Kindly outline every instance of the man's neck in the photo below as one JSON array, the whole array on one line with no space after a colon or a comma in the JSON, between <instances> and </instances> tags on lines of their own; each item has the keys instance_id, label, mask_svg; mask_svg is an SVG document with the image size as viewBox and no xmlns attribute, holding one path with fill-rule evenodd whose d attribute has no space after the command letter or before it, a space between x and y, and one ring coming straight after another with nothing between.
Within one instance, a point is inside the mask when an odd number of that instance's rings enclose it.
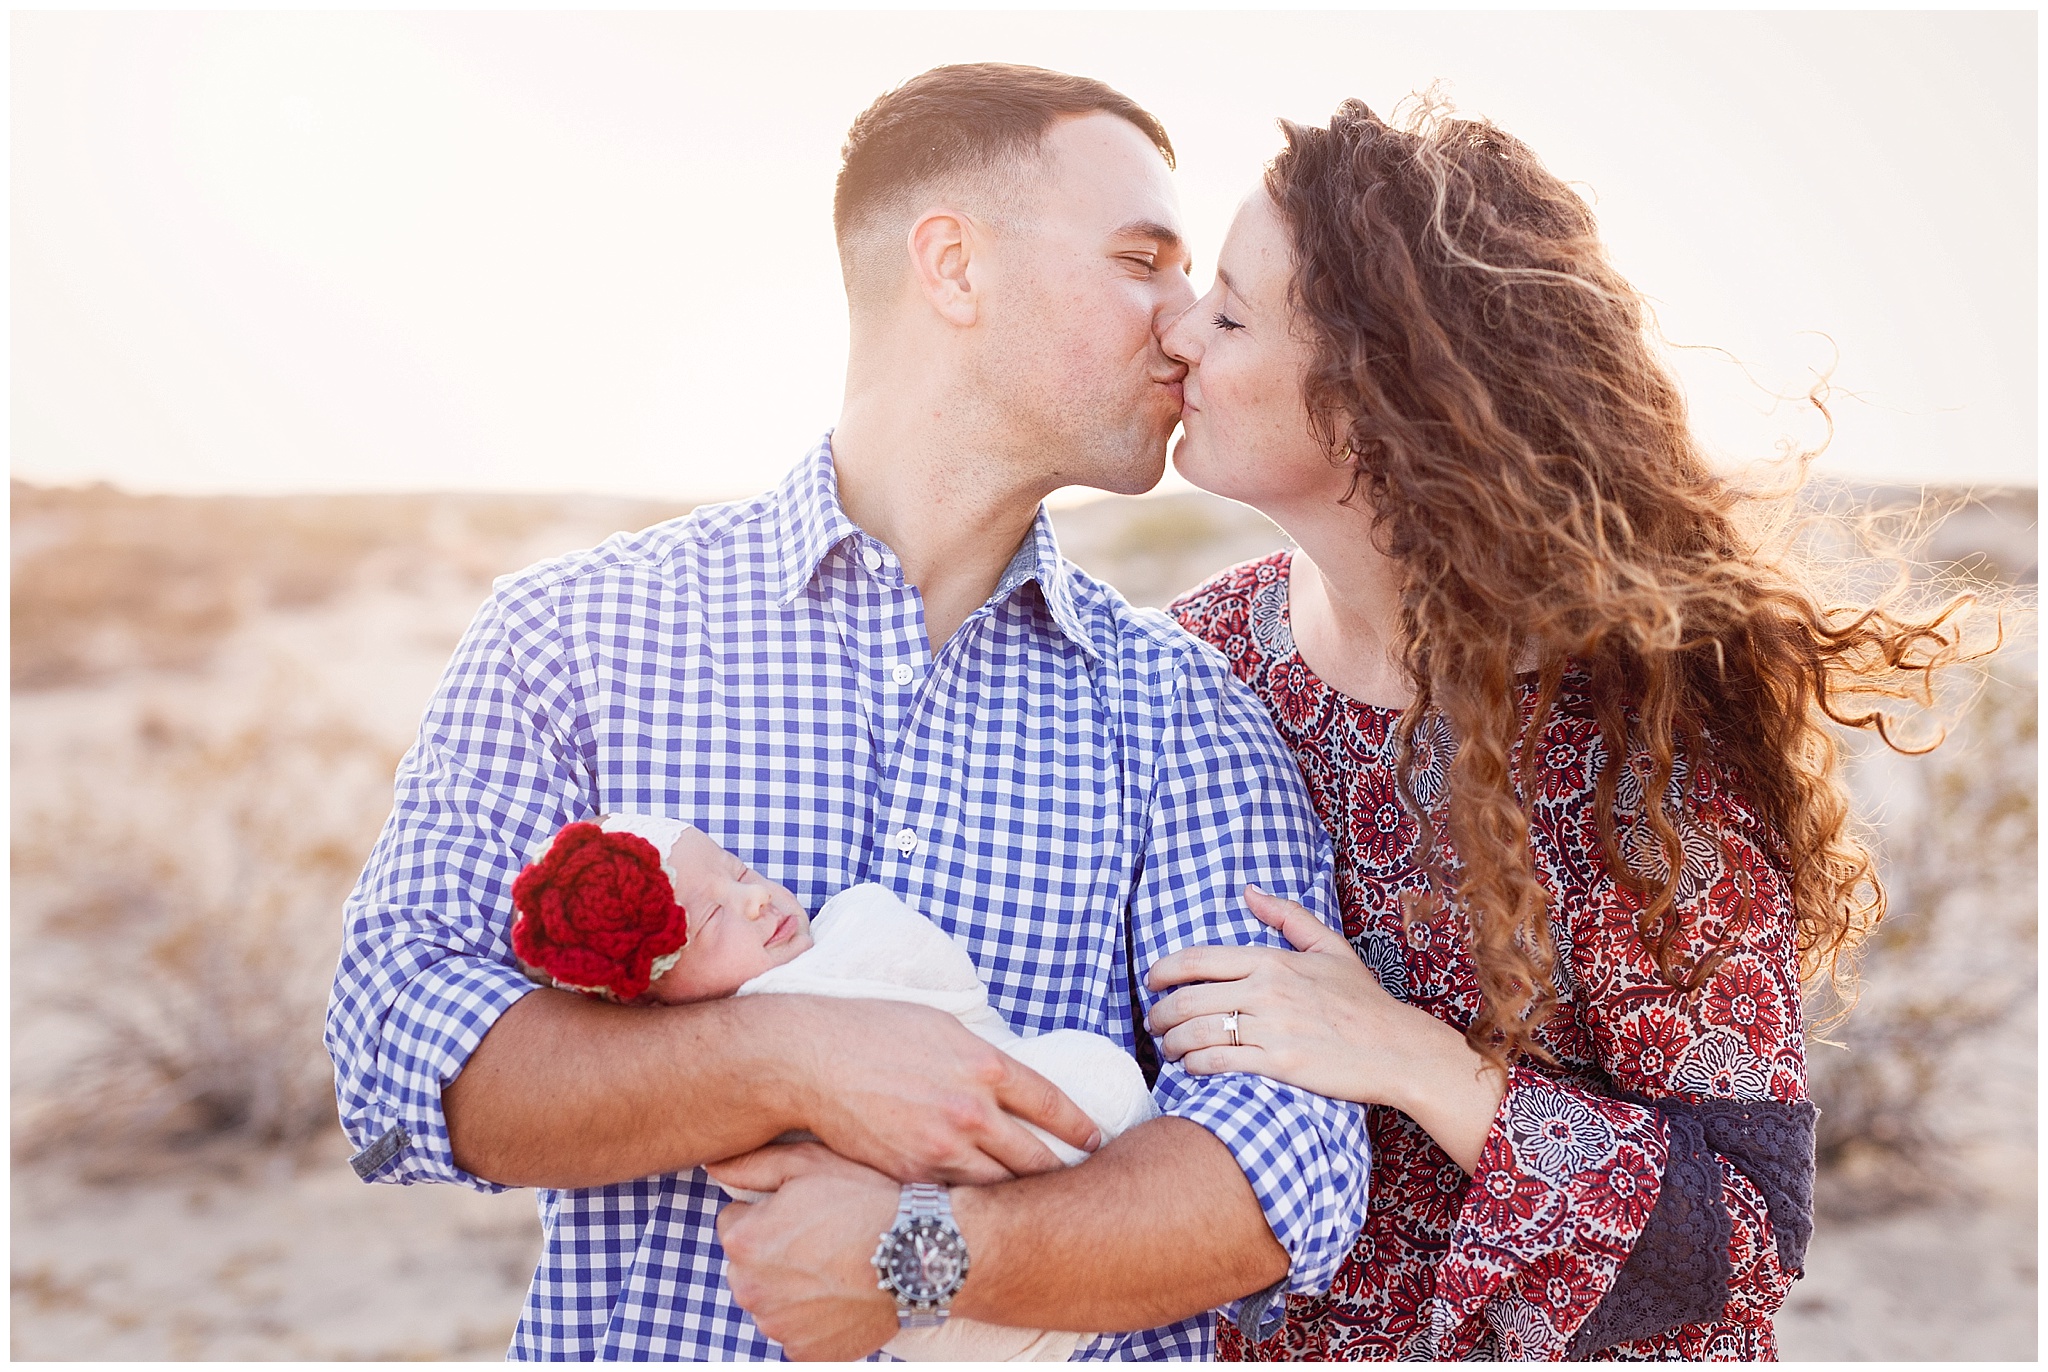
<instances>
[{"instance_id":1,"label":"man's neck","mask_svg":"<svg viewBox=\"0 0 2048 1372\"><path fill-rule=\"evenodd\" d=\"M987 600L1029 530L1046 491L1039 482L1017 472L1008 454L958 431L946 422L943 407L855 404L850 401L832 438L841 507L853 523L891 548L901 561L906 581L918 589L923 602L928 641L935 654L967 618Z\"/></svg>"}]
</instances>

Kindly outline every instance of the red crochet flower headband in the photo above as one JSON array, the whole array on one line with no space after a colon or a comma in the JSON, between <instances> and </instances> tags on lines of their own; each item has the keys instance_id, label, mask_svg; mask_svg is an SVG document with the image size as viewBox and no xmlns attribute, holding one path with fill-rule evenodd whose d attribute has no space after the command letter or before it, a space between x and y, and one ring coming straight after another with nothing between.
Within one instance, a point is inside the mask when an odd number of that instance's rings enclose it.
<instances>
[{"instance_id":1,"label":"red crochet flower headband","mask_svg":"<svg viewBox=\"0 0 2048 1372\"><path fill-rule=\"evenodd\" d=\"M675 902L672 883L653 844L635 834L605 831L595 822L576 822L562 828L540 859L526 867L513 884L512 947L526 974L544 985L591 994L622 1003L635 1001L678 960L687 940L686 910Z\"/></svg>"}]
</instances>

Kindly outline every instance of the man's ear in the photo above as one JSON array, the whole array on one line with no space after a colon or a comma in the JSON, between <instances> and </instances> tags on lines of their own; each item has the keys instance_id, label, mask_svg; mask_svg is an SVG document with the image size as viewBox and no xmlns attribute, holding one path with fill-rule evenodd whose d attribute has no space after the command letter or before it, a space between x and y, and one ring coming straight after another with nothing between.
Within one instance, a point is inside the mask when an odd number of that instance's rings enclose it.
<instances>
[{"instance_id":1,"label":"man's ear","mask_svg":"<svg viewBox=\"0 0 2048 1372\"><path fill-rule=\"evenodd\" d=\"M914 284L938 315L956 326L967 327L977 323L981 301L976 260L976 251L987 243L980 225L962 211L935 208L921 216L909 229L908 242Z\"/></svg>"}]
</instances>

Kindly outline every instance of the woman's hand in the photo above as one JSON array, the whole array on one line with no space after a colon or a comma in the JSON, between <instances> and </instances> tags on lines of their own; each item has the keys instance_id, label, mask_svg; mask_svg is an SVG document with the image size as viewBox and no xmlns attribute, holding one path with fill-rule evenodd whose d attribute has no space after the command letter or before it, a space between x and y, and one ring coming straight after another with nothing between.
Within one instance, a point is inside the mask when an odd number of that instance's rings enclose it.
<instances>
[{"instance_id":1,"label":"woman's hand","mask_svg":"<svg viewBox=\"0 0 2048 1372\"><path fill-rule=\"evenodd\" d=\"M1160 998L1147 1021L1165 1056L1196 1076L1231 1071L1263 1075L1333 1099L1391 1106L1413 1117L1469 1173L1475 1166L1501 1099L1503 1083L1454 1027L1389 995L1343 937L1298 905L1249 886L1245 897L1255 916L1287 938L1297 952L1251 947L1210 946L1182 949L1154 963L1146 978L1148 988L1181 987ZM1235 1011L1238 1045L1231 1046L1228 1015Z\"/></svg>"}]
</instances>

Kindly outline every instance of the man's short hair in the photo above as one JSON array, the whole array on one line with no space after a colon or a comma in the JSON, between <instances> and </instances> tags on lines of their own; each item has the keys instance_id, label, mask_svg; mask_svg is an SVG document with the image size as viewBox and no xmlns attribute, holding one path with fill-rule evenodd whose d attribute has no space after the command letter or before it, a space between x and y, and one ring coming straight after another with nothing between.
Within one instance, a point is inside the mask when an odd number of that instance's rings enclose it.
<instances>
[{"instance_id":1,"label":"man's short hair","mask_svg":"<svg viewBox=\"0 0 2048 1372\"><path fill-rule=\"evenodd\" d=\"M941 187L966 195L969 207L997 213L1029 162L1040 154L1046 132L1062 116L1104 112L1123 118L1143 132L1172 167L1176 156L1161 122L1129 98L1100 81L1029 66L998 63L974 63L935 67L876 99L854 122L844 142L834 204L834 226L849 297L857 297L860 282L881 274L868 258L896 241L894 220L925 207L912 203Z\"/></svg>"}]
</instances>

